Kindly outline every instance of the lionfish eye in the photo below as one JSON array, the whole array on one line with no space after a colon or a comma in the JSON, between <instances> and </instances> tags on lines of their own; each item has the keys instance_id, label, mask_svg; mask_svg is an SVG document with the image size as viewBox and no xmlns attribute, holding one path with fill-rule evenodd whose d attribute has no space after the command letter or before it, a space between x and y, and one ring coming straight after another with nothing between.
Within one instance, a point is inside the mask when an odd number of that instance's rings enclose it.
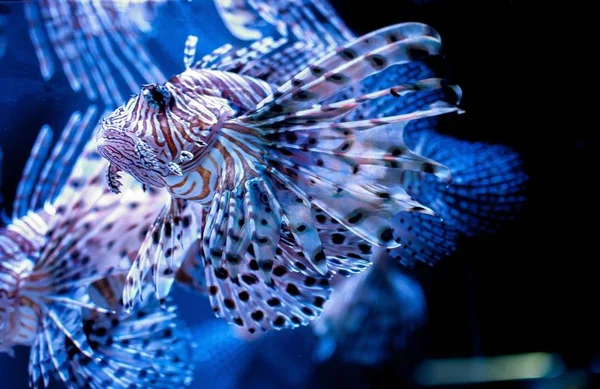
<instances>
[{"instance_id":1,"label":"lionfish eye","mask_svg":"<svg viewBox=\"0 0 600 389\"><path fill-rule=\"evenodd\" d=\"M153 106L157 108L165 107L171 98L170 93L165 86L157 84L150 84L142 86L142 94L146 102Z\"/></svg>"}]
</instances>

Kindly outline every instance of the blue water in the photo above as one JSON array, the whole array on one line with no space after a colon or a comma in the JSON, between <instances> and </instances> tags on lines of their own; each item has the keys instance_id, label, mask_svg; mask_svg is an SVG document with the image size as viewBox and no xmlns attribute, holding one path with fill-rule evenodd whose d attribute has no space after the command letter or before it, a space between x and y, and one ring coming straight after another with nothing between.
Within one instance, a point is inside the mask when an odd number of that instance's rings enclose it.
<instances>
[{"instance_id":1,"label":"blue water","mask_svg":"<svg viewBox=\"0 0 600 389\"><path fill-rule=\"evenodd\" d=\"M556 207L557 186L553 170L545 164L558 149L543 149L535 154L531 151L539 146L539 115L532 119L531 103L537 99L528 85L535 70L524 58L529 48L522 38L540 35L536 27L530 27L539 15L532 18L517 13L520 2L498 0L489 2L443 1L411 2L430 4L401 8L411 1L398 1L398 8L383 9L382 2L361 2L359 6L336 0L355 21L362 21L362 33L383 25L410 20L429 22L442 34L450 59L455 61L454 72L465 93L466 125L456 131L478 140L502 140L528 152L526 159L545 162L532 165L532 169L552 173L551 185L541 189L539 178L532 216L503 235L478 241L435 269L428 272L423 283L431 313L427 340L417 337L411 339L408 351L387 365L368 370L335 360L319 366L311 362L316 339L309 328L272 333L259 340L248 343L239 338L223 320L214 318L207 298L175 288L173 292L182 319L191 325L202 350L198 353L194 388L363 388L406 387L410 379L411 363L425 356L446 357L560 350L579 362L598 350L587 338L597 333L580 328L582 321L566 314L557 314L558 301L580 301L583 295L574 293L569 300L570 284L558 288L552 277L540 276L540 269L546 269L556 247L567 243L548 244L548 238L565 228L551 223L540 226L532 221ZM84 111L91 103L83 91L76 93L71 90L56 58L54 78L44 81L29 37L21 3L1 0L7 23L0 31L8 40L7 50L0 60L0 146L3 152L1 190L9 210L17 183L40 127L48 123L58 134L74 110ZM190 3L182 1L164 6L152 25L154 30L142 41L167 77L183 70L182 54L186 37L191 34L198 36L197 58L226 43L241 43L229 33L219 18L212 0L194 0ZM0 353L0 389L27 388L28 347L16 347L14 359ZM598 144L595 138L577 143L580 149ZM580 283L579 276L567 277L560 271L562 282ZM388 378L396 379L396 385L385 385ZM542 204L549 198L554 202L550 208ZM571 335L583 341L571 341Z\"/></svg>"}]
</instances>

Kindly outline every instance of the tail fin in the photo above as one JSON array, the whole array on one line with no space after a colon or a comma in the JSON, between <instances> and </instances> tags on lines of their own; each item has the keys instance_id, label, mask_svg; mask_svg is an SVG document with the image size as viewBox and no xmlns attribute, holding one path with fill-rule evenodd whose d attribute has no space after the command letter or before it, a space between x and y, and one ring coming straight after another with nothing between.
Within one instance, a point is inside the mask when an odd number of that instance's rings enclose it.
<instances>
[{"instance_id":1,"label":"tail fin","mask_svg":"<svg viewBox=\"0 0 600 389\"><path fill-rule=\"evenodd\" d=\"M470 142L459 140L428 130L422 130L408 136L410 142L414 144L413 148L423 155L432 158L449 167L453 173L453 183L448 187L426 177L414 177L411 193L414 197L427 204L450 225L465 234L472 235L482 232L494 232L504 221L513 219L524 206L528 176L524 171L520 156L514 151L504 146Z\"/></svg>"}]
</instances>

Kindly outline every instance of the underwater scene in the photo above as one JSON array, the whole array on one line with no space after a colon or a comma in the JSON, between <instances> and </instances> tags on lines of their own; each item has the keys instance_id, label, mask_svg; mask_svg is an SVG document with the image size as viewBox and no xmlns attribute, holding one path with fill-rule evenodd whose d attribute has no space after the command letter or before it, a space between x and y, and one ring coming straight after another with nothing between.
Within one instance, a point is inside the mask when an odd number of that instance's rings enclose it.
<instances>
[{"instance_id":1,"label":"underwater scene","mask_svg":"<svg viewBox=\"0 0 600 389\"><path fill-rule=\"evenodd\" d=\"M593 241L593 229L566 239L573 228L556 220L566 201L564 179L555 170L563 151L547 147L542 139L550 137L537 104L535 40L547 37L534 22L540 16L521 1L370 0L12 0L0 2L0 388L52 388L480 388L577 389L599 387L600 359L596 319L587 317L595 291L581 248ZM575 164L592 166L596 136L578 134Z\"/></svg>"}]
</instances>

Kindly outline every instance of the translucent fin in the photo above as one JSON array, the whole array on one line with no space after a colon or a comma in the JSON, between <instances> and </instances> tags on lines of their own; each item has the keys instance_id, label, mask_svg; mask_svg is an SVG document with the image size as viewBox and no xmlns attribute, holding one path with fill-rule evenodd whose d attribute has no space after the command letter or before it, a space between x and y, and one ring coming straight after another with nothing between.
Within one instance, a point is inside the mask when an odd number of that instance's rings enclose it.
<instances>
[{"instance_id":1,"label":"translucent fin","mask_svg":"<svg viewBox=\"0 0 600 389\"><path fill-rule=\"evenodd\" d=\"M162 208L155 221L146 231L143 242L129 271L123 297L126 309L133 309L134 300L145 283L146 277L150 272L155 289L156 298L162 302L168 294L175 279L176 274L194 241L197 234L198 225L196 221L196 211L199 207L195 204L185 202L174 199L170 199Z\"/></svg>"},{"instance_id":2,"label":"translucent fin","mask_svg":"<svg viewBox=\"0 0 600 389\"><path fill-rule=\"evenodd\" d=\"M248 40L256 40L264 37L265 22L276 28L279 33L284 36L290 35L299 40L315 42L328 47L339 45L353 38L352 33L326 1L317 0L313 1L298 0L282 1L228 0L215 0L219 12L230 32L239 39Z\"/></svg>"},{"instance_id":3,"label":"translucent fin","mask_svg":"<svg viewBox=\"0 0 600 389\"><path fill-rule=\"evenodd\" d=\"M83 116L78 112L73 113L55 145L51 149L52 131L49 126L43 126L33 147L29 158L25 166L22 177L18 186L13 207L14 211L14 217L19 218L31 211L35 211L43 207L47 203L51 203L56 199L57 195L69 174L75 161L90 137L94 126L90 125L96 116L97 110L96 106L92 105L86 111Z\"/></svg>"},{"instance_id":4,"label":"translucent fin","mask_svg":"<svg viewBox=\"0 0 600 389\"><path fill-rule=\"evenodd\" d=\"M36 341L36 354L32 353L32 361L36 361L39 368L35 369L36 363L32 362L31 379L34 383L51 368L68 387L113 388L143 388L147 387L166 388L176 386L189 386L192 382L194 366L191 361L195 345L191 340L188 332L176 318L175 307L163 310L148 288L143 292L146 297L143 304L130 314L125 313L120 296L124 286L125 276L111 277L95 282L89 289L89 295L82 298L114 312L107 314L87 309L82 310L54 307L50 309L50 317L54 318L51 325L44 325L43 340ZM71 335L67 328L74 328L77 336ZM43 361L48 357L52 366Z\"/></svg>"},{"instance_id":5,"label":"translucent fin","mask_svg":"<svg viewBox=\"0 0 600 389\"><path fill-rule=\"evenodd\" d=\"M447 187L422 176L415 176L411 181L411 189L416 198L430 205L445 222L464 234L473 235L497 230L502 223L512 219L519 214L525 203L528 177L524 170L520 157L516 152L505 146L469 142L442 135L430 130L421 130L409 136L409 140L420 153L435 159L447 165L453 172L454 182Z\"/></svg>"},{"instance_id":6,"label":"translucent fin","mask_svg":"<svg viewBox=\"0 0 600 389\"><path fill-rule=\"evenodd\" d=\"M218 206L212 211L207 211L202 225L207 226L203 232L202 245L195 246L196 255L187 257L177 276L193 287L205 287L208 292L211 304L216 315L224 318L229 322L245 328L252 334L260 330L291 328L306 324L318 316L330 292L328 276L308 276L297 271L295 261L287 261L282 258L287 255L298 255L288 253L285 239L293 239L290 235L269 249L274 251L271 257L264 256L267 250L260 246L269 243L262 240L267 232L255 228L256 221L263 227L260 216L256 213L260 208L249 208L247 204L253 204L254 199L246 203L244 192L223 197L239 199L239 203L224 201L216 201L212 204L223 204L228 209L239 209L239 212L228 213L233 223L214 222L220 212ZM222 231L220 225L243 227L225 230L228 237L233 237L229 246L226 242L222 251L223 244L211 248L211 238L216 239L215 231ZM263 260L259 265L257 252L262 250ZM251 191L248 198L263 198ZM271 213L277 213L278 209L273 206Z\"/></svg>"},{"instance_id":7,"label":"translucent fin","mask_svg":"<svg viewBox=\"0 0 600 389\"><path fill-rule=\"evenodd\" d=\"M123 10L124 3L118 2L82 1L59 0L55 1L25 4L25 13L29 26L29 34L39 61L41 73L45 80L51 79L54 73L53 51L57 56L67 80L74 91L83 90L89 99L95 100L99 97L108 106L119 104L127 91L121 84L127 85L129 92L136 92L140 84L151 82L165 82L165 78L149 55L147 49L140 44L142 34L148 32L156 9L167 1L132 2ZM124 82L114 79L115 69Z\"/></svg>"}]
</instances>

